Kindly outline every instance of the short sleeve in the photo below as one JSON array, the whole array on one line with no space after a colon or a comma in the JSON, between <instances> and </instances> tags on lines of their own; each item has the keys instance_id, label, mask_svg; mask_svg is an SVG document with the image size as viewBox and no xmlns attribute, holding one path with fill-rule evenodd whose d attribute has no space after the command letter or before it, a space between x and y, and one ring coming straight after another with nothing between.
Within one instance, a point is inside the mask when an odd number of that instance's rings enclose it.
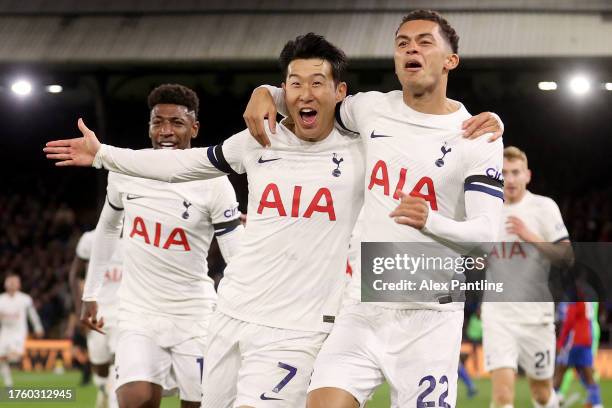
<instances>
[{"instance_id":1,"label":"short sleeve","mask_svg":"<svg viewBox=\"0 0 612 408\"><path fill-rule=\"evenodd\" d=\"M467 167L465 172L464 189L466 193L469 191L486 194L503 199L503 178L502 174L503 160L503 143L501 138L493 142L488 142L486 135L469 142L467 153L465 158Z\"/></svg>"},{"instance_id":2,"label":"short sleeve","mask_svg":"<svg viewBox=\"0 0 612 408\"><path fill-rule=\"evenodd\" d=\"M550 198L545 198L542 214L542 228L545 241L554 243L566 240L569 240L569 234L564 222L558 205Z\"/></svg>"},{"instance_id":3,"label":"short sleeve","mask_svg":"<svg viewBox=\"0 0 612 408\"><path fill-rule=\"evenodd\" d=\"M116 211L123 211L122 196L118 187L118 179L120 175L109 171L107 182L107 196L106 198L111 208Z\"/></svg>"},{"instance_id":4,"label":"short sleeve","mask_svg":"<svg viewBox=\"0 0 612 408\"><path fill-rule=\"evenodd\" d=\"M93 243L94 236L93 231L87 231L80 238L76 248L76 253L77 257L88 262L90 260Z\"/></svg>"}]
</instances>

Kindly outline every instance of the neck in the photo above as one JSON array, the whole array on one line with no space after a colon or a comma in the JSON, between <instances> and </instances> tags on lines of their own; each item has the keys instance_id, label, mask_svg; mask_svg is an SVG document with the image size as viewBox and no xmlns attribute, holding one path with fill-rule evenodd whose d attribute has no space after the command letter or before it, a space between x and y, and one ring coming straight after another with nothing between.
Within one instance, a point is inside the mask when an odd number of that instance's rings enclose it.
<instances>
[{"instance_id":1,"label":"neck","mask_svg":"<svg viewBox=\"0 0 612 408\"><path fill-rule=\"evenodd\" d=\"M521 194L514 198L507 198L508 205L509 204L514 204L518 203L525 197L527 190L524 190Z\"/></svg>"},{"instance_id":2,"label":"neck","mask_svg":"<svg viewBox=\"0 0 612 408\"><path fill-rule=\"evenodd\" d=\"M457 102L447 99L446 94L446 78L443 78L436 84L429 88L418 90L405 86L403 86L403 97L404 103L413 109L419 112L429 114L443 115L452 113L458 110L460 106Z\"/></svg>"}]
</instances>

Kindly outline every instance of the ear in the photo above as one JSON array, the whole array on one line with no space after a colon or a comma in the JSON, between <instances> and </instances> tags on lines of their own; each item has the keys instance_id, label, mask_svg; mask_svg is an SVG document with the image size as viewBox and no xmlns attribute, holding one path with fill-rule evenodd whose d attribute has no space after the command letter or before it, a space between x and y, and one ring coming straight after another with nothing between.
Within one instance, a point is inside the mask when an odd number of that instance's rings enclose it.
<instances>
[{"instance_id":1,"label":"ear","mask_svg":"<svg viewBox=\"0 0 612 408\"><path fill-rule=\"evenodd\" d=\"M444 68L447 72L452 70L456 68L459 64L459 57L456 53L451 53L446 56L444 64Z\"/></svg>"},{"instance_id":2,"label":"ear","mask_svg":"<svg viewBox=\"0 0 612 408\"><path fill-rule=\"evenodd\" d=\"M336 90L336 102L340 102L340 101L344 100L347 94L347 85L345 82L341 82L337 85Z\"/></svg>"},{"instance_id":3,"label":"ear","mask_svg":"<svg viewBox=\"0 0 612 408\"><path fill-rule=\"evenodd\" d=\"M194 139L198 136L200 125L199 121L196 120L193 124L192 126L193 132L191 138Z\"/></svg>"},{"instance_id":4,"label":"ear","mask_svg":"<svg viewBox=\"0 0 612 408\"><path fill-rule=\"evenodd\" d=\"M285 90L286 92L286 85L284 81L283 83L282 81L281 86L284 92Z\"/></svg>"},{"instance_id":5,"label":"ear","mask_svg":"<svg viewBox=\"0 0 612 408\"><path fill-rule=\"evenodd\" d=\"M529 169L527 169L527 184L529 184L531 180L532 174L531 170Z\"/></svg>"}]
</instances>

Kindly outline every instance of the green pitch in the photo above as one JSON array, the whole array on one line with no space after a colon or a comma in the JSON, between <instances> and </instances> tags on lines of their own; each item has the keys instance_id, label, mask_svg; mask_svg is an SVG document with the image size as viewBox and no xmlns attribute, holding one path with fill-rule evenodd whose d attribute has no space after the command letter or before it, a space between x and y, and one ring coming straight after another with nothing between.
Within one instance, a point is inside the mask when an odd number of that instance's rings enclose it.
<instances>
[{"instance_id":1,"label":"green pitch","mask_svg":"<svg viewBox=\"0 0 612 408\"><path fill-rule=\"evenodd\" d=\"M74 387L76 395L76 400L71 402L44 402L36 403L32 401L20 403L0 401L0 407L47 408L57 407L76 408L89 408L94 407L96 392L95 388L90 385L83 387L78 386L80 376L78 372L72 371L59 375L51 373L28 373L13 371L15 387L44 388ZM467 400L465 387L459 383L459 395L457 407L478 408L488 408L490 397L490 382L486 380L475 380L479 393L471 400ZM530 400L527 382L523 379L519 379L517 385L515 408L528 408L532 406ZM368 403L367 408L389 408L389 392L387 386L382 386L375 395L372 401ZM612 407L612 380L601 380L601 387L604 406ZM579 384L575 381L568 395L576 393L580 396L571 407L582 407L585 394ZM163 398L162 408L179 408L179 401L177 397Z\"/></svg>"}]
</instances>

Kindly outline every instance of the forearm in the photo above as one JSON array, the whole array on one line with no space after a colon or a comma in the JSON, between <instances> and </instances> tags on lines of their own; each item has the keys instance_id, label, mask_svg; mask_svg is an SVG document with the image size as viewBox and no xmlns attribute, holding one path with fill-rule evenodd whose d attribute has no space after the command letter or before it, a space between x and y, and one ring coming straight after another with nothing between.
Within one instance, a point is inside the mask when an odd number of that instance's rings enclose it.
<instances>
[{"instance_id":1,"label":"forearm","mask_svg":"<svg viewBox=\"0 0 612 408\"><path fill-rule=\"evenodd\" d=\"M501 214L503 202L498 198L483 194L471 193L466 194L466 220L459 221L443 216L436 212L430 211L425 225L424 232L439 238L467 252L477 248L481 248L483 243L491 243L497 240L501 218Z\"/></svg>"},{"instance_id":2,"label":"forearm","mask_svg":"<svg viewBox=\"0 0 612 408\"><path fill-rule=\"evenodd\" d=\"M180 150L140 150L124 149L102 144L95 157L93 166L97 168L104 168L111 171L131 176L146 178L168 182L184 182L202 179L209 179L227 174L216 168L209 159L209 149L203 148L196 148Z\"/></svg>"},{"instance_id":3,"label":"forearm","mask_svg":"<svg viewBox=\"0 0 612 408\"><path fill-rule=\"evenodd\" d=\"M539 252L543 254L546 258L550 260L553 265L561 267L571 267L574 263L574 256L573 249L569 240L556 243L536 242L529 242L537 248Z\"/></svg>"},{"instance_id":4,"label":"forearm","mask_svg":"<svg viewBox=\"0 0 612 408\"><path fill-rule=\"evenodd\" d=\"M28 308L28 316L31 323L36 333L42 333L43 331L43 327L41 323L41 321L37 312L33 305L29 307Z\"/></svg>"},{"instance_id":5,"label":"forearm","mask_svg":"<svg viewBox=\"0 0 612 408\"><path fill-rule=\"evenodd\" d=\"M100 289L104 282L104 276L119 239L121 228L121 219L124 212L114 210L109 204L107 199L102 210L99 221L94 234L94 243L90 261L88 266L82 298L83 301L96 301Z\"/></svg>"},{"instance_id":6,"label":"forearm","mask_svg":"<svg viewBox=\"0 0 612 408\"><path fill-rule=\"evenodd\" d=\"M283 89L274 86L268 85L263 85L259 88L263 88L268 90L273 99L278 112L278 113L284 117L288 117L289 115L287 107L285 101L285 94ZM275 120L275 118L269 118L269 120Z\"/></svg>"}]
</instances>

